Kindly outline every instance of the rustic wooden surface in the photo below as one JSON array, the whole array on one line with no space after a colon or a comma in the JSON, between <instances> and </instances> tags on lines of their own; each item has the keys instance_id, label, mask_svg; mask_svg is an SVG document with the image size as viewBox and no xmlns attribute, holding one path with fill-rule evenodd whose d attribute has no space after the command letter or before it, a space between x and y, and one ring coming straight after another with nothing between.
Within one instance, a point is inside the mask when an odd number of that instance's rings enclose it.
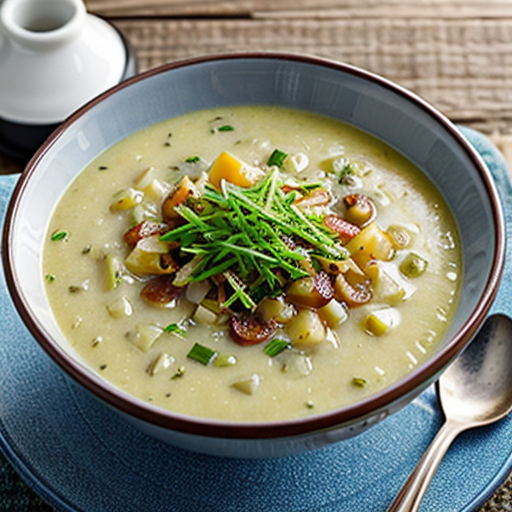
<instances>
[{"instance_id":1,"label":"rustic wooden surface","mask_svg":"<svg viewBox=\"0 0 512 512\"><path fill-rule=\"evenodd\" d=\"M126 36L138 54L140 71L174 60L202 54L260 49L308 53L349 63L382 75L412 90L434 105L455 122L478 129L490 135L512 165L512 0L204 0L85 0L89 11L110 19ZM481 510L481 512L512 512L512 483L510 479ZM0 172L13 172L19 170L19 165L0 157Z\"/></svg>"}]
</instances>

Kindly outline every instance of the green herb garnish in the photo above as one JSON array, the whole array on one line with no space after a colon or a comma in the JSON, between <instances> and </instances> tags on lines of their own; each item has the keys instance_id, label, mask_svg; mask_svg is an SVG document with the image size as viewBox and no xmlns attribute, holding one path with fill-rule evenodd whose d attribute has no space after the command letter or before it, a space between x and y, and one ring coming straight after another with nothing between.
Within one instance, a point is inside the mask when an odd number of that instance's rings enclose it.
<instances>
[{"instance_id":1,"label":"green herb garnish","mask_svg":"<svg viewBox=\"0 0 512 512\"><path fill-rule=\"evenodd\" d=\"M267 163L268 166L275 166L280 167L283 165L284 161L288 155L284 152L280 151L279 149L275 149L270 156Z\"/></svg>"},{"instance_id":2,"label":"green herb garnish","mask_svg":"<svg viewBox=\"0 0 512 512\"><path fill-rule=\"evenodd\" d=\"M264 353L270 357L274 357L276 356L285 350L290 347L290 343L286 340L278 338L274 338L266 345L264 349Z\"/></svg>"},{"instance_id":3,"label":"green herb garnish","mask_svg":"<svg viewBox=\"0 0 512 512\"><path fill-rule=\"evenodd\" d=\"M55 231L51 236L51 240L54 241L59 241L64 239L68 237L68 232L63 230L59 231Z\"/></svg>"},{"instance_id":4,"label":"green herb garnish","mask_svg":"<svg viewBox=\"0 0 512 512\"><path fill-rule=\"evenodd\" d=\"M224 125L217 128L217 131L222 132L227 132L234 131L234 127L230 125Z\"/></svg>"},{"instance_id":5,"label":"green herb garnish","mask_svg":"<svg viewBox=\"0 0 512 512\"><path fill-rule=\"evenodd\" d=\"M322 218L307 214L289 200L289 194L283 190L283 183L278 169L274 167L268 175L250 188L241 188L223 180L220 191L207 183L200 201L212 206L195 212L193 202L177 206L176 211L187 223L159 237L163 242L180 241L182 253L194 256L196 263L189 277L188 281L201 281L223 273L232 292L223 306L228 307L239 299L246 309L253 309L264 289L268 295L280 294L286 281L309 276L309 272L302 265L314 253L330 259L346 259L349 255L334 233L323 225Z\"/></svg>"},{"instance_id":6,"label":"green herb garnish","mask_svg":"<svg viewBox=\"0 0 512 512\"><path fill-rule=\"evenodd\" d=\"M199 156L192 156L185 159L185 162L189 163L193 163L201 161Z\"/></svg>"},{"instance_id":7,"label":"green herb garnish","mask_svg":"<svg viewBox=\"0 0 512 512\"><path fill-rule=\"evenodd\" d=\"M178 323L171 323L164 328L164 332L169 333L173 333L183 337L185 337L187 333Z\"/></svg>"},{"instance_id":8,"label":"green herb garnish","mask_svg":"<svg viewBox=\"0 0 512 512\"><path fill-rule=\"evenodd\" d=\"M45 275L45 277L46 281L50 282L50 283L55 281L56 280L56 276L53 274L49 274L49 273Z\"/></svg>"},{"instance_id":9,"label":"green herb garnish","mask_svg":"<svg viewBox=\"0 0 512 512\"><path fill-rule=\"evenodd\" d=\"M187 357L196 361L206 366L212 362L217 356L219 353L211 349L198 343L195 343L191 350L187 355Z\"/></svg>"}]
</instances>

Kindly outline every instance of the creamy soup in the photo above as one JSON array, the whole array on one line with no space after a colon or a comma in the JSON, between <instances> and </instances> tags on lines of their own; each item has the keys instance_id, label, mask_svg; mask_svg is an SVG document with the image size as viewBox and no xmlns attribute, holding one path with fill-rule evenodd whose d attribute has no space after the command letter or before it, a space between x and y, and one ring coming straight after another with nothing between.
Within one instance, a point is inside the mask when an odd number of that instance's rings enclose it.
<instances>
[{"instance_id":1,"label":"creamy soup","mask_svg":"<svg viewBox=\"0 0 512 512\"><path fill-rule=\"evenodd\" d=\"M188 415L235 421L271 421L319 413L357 402L396 382L429 357L447 328L458 301L463 265L455 221L441 196L417 168L385 144L345 124L305 112L257 106L202 111L167 120L138 132L105 151L78 176L57 205L48 230L43 269L48 297L60 327L82 358L103 378L144 401Z\"/></svg>"}]
</instances>

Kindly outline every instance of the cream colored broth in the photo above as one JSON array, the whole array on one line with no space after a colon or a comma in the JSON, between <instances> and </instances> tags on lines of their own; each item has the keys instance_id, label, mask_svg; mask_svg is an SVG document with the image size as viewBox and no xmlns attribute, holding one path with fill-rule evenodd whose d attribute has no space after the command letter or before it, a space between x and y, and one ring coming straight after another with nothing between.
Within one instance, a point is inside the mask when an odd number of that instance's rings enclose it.
<instances>
[{"instance_id":1,"label":"cream colored broth","mask_svg":"<svg viewBox=\"0 0 512 512\"><path fill-rule=\"evenodd\" d=\"M44 258L44 269L49 300L61 329L87 363L104 378L141 399L178 412L191 415L237 421L263 421L290 418L326 411L361 400L397 381L428 358L449 323L458 298L462 262L455 223L440 195L415 167L383 143L347 125L304 112L266 107L238 107L197 112L163 122L132 135L109 149L80 174L58 204L50 224ZM175 307L157 308L140 298L141 282L128 274L116 289L106 289L104 254L109 254L122 261L129 252L122 236L133 224L133 211L110 211L116 193L131 186L146 168L152 168L159 179L175 183L198 164L182 162L196 155L209 165L224 150L254 166L263 165L275 147L291 154L302 152L309 156L309 167L298 176L309 181L324 180L326 159L340 154L357 165L364 191L373 198L378 210L377 224L384 230L397 223L410 227L413 237L411 250L422 255L429 262L424 276L403 280L415 288L413 294L395 306L401 321L380 337L365 333L364 320L371 311L384 307L377 301L349 311L349 319L328 333L325 342L296 351L286 351L272 359L263 352L263 345L241 346L234 342L224 326L190 325L185 337L164 332L146 353L126 335L135 332L139 324L164 327L185 320L196 308L182 296ZM237 364L227 367L205 366L186 357L195 341L218 351L236 356ZM133 307L133 315L113 318L106 306L124 296ZM255 374L259 376L259 386L251 396L231 386ZM162 352L173 357L170 367L151 376L148 370ZM62 230L68 233L63 240L51 240L51 235ZM334 185L333 193L347 194L347 186ZM232 126L232 131L218 131L219 126ZM364 379L364 386L356 385L353 378Z\"/></svg>"}]
</instances>

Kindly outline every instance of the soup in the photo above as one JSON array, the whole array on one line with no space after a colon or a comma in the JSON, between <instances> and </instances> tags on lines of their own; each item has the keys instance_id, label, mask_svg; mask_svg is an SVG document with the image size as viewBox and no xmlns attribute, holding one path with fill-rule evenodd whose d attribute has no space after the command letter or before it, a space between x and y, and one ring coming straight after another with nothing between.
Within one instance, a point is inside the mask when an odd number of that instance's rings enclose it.
<instances>
[{"instance_id":1,"label":"soup","mask_svg":"<svg viewBox=\"0 0 512 512\"><path fill-rule=\"evenodd\" d=\"M64 334L90 368L121 389L145 401L183 414L232 421L271 421L321 413L359 401L400 380L429 357L445 331L457 305L462 276L462 261L456 224L441 195L417 168L387 145L346 124L306 112L273 107L255 106L199 111L159 123L134 134L105 151L78 176L57 205L48 229L43 272L51 307Z\"/></svg>"}]
</instances>

